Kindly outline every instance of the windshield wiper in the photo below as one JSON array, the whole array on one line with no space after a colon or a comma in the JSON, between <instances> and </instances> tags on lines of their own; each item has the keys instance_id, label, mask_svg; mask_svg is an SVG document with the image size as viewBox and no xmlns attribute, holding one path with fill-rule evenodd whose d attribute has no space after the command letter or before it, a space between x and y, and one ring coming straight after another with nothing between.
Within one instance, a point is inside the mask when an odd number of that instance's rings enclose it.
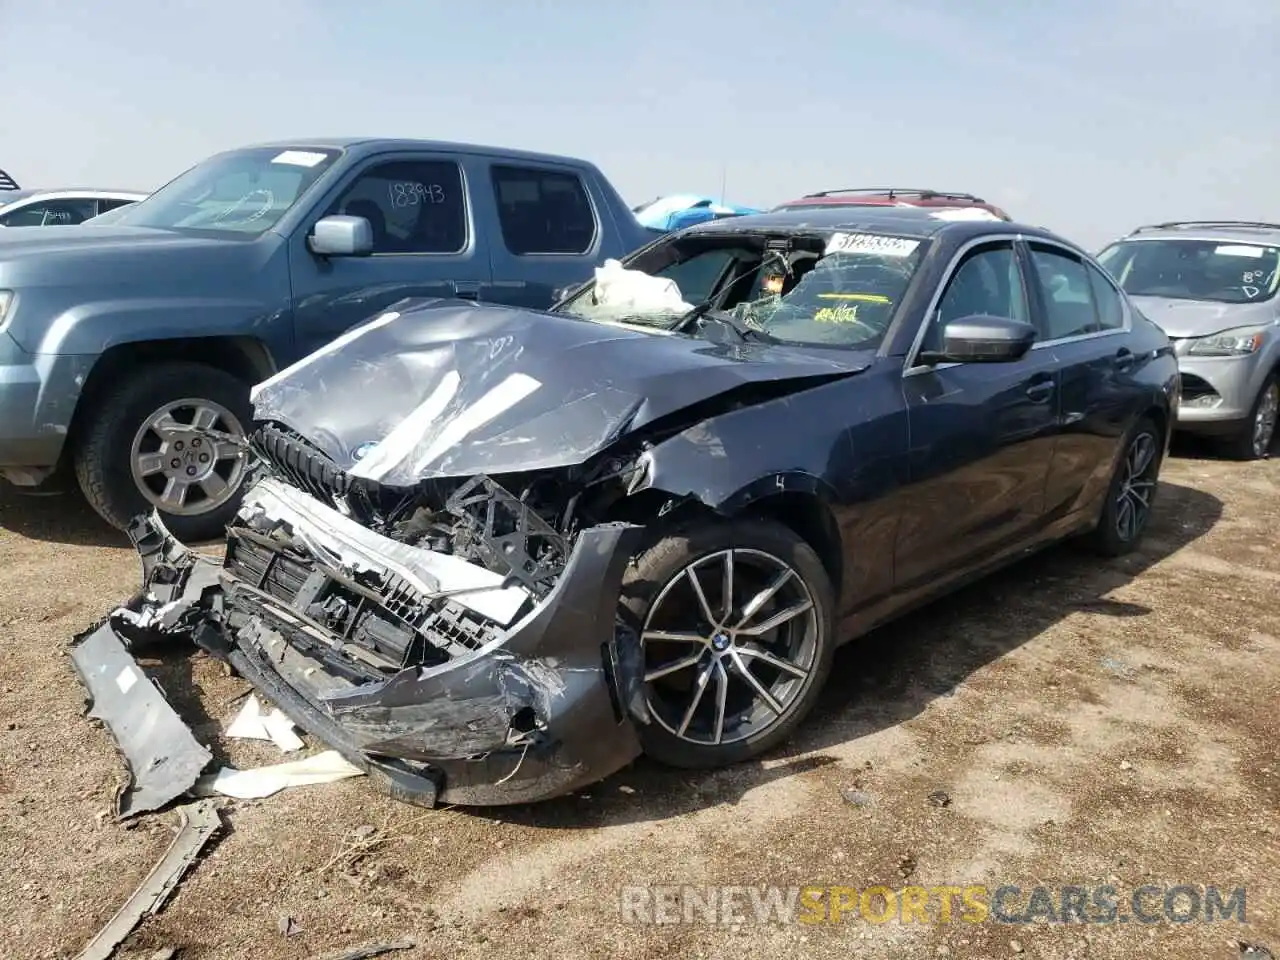
<instances>
[{"instance_id":1,"label":"windshield wiper","mask_svg":"<svg viewBox=\"0 0 1280 960\"><path fill-rule=\"evenodd\" d=\"M687 322L691 319L710 320L729 330L744 342L779 343L778 339L759 329L746 324L730 312L719 310L713 310L709 307L696 314L690 311L693 316L686 315L682 322Z\"/></svg>"},{"instance_id":2,"label":"windshield wiper","mask_svg":"<svg viewBox=\"0 0 1280 960\"><path fill-rule=\"evenodd\" d=\"M743 342L754 340L770 343L781 342L763 331L745 324L729 312L714 309L718 296L713 294L680 317L669 329L682 331L695 321L705 318L709 318L715 321L723 328L728 328ZM776 249L767 249L759 261L747 271L734 279L735 284L755 274L767 266L779 263L789 274L791 269L785 254Z\"/></svg>"}]
</instances>

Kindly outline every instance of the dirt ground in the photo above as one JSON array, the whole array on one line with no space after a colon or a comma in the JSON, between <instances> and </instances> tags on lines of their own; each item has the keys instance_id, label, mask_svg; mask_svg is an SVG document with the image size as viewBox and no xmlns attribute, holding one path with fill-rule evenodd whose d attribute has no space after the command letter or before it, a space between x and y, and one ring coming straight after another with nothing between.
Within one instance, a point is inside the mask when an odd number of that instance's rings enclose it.
<instances>
[{"instance_id":1,"label":"dirt ground","mask_svg":"<svg viewBox=\"0 0 1280 960\"><path fill-rule=\"evenodd\" d=\"M391 957L507 958L996 957L1235 958L1234 939L1280 947L1280 462L1233 464L1185 450L1166 464L1157 517L1141 554L1105 563L1068 548L1053 550L843 649L822 704L792 743L764 762L706 775L671 772L644 761L577 797L504 811L420 810L383 798L364 777L224 806L223 831L159 915L143 922L121 953L142 959L170 946L183 958L304 958L376 940L411 936L419 946ZM75 497L20 499L5 494L0 509L0 955L25 960L74 956L143 878L173 836L175 813L149 815L127 828L107 813L123 768L106 733L83 718L83 694L65 651L67 641L136 588L139 571L132 551ZM619 888L636 884L1021 886L1106 883L1126 894L1143 883L1246 886L1247 921L1142 924L870 923L853 915L840 924L642 924L623 919ZM243 766L279 760L273 746L218 739L246 686L206 658L175 655L154 668L184 715L221 761ZM343 853L370 828L387 840L353 863Z\"/></svg>"}]
</instances>

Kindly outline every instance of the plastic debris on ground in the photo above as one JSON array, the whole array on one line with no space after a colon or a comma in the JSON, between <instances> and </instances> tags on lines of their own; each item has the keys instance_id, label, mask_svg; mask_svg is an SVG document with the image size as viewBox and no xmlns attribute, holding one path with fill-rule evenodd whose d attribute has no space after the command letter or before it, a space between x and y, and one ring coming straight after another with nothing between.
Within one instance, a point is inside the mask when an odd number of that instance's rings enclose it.
<instances>
[{"instance_id":1,"label":"plastic debris on ground","mask_svg":"<svg viewBox=\"0 0 1280 960\"><path fill-rule=\"evenodd\" d=\"M268 713L263 712L261 704L255 695L251 694L227 730L226 735L231 738L271 741L283 752L291 752L303 749L304 743L294 730L294 724L277 708Z\"/></svg>"},{"instance_id":2,"label":"plastic debris on ground","mask_svg":"<svg viewBox=\"0 0 1280 960\"><path fill-rule=\"evenodd\" d=\"M211 838L220 830L221 824L216 801L204 800L178 808L179 826L172 843L137 889L77 957L76 960L108 960L115 955L117 948L144 918L158 913Z\"/></svg>"},{"instance_id":3,"label":"plastic debris on ground","mask_svg":"<svg viewBox=\"0 0 1280 960\"><path fill-rule=\"evenodd\" d=\"M364 771L345 760L338 751L330 750L305 758L246 770L224 767L216 773L201 777L193 791L202 796L219 794L239 799L261 799L291 787L328 783L356 776L364 775Z\"/></svg>"}]
</instances>

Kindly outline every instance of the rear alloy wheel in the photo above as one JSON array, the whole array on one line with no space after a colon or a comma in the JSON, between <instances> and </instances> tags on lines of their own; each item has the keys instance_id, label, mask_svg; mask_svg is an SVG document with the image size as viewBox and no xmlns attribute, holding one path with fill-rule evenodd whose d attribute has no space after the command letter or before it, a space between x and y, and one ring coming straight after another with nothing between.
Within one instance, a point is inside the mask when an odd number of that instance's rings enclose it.
<instances>
[{"instance_id":1,"label":"rear alloy wheel","mask_svg":"<svg viewBox=\"0 0 1280 960\"><path fill-rule=\"evenodd\" d=\"M1112 479L1099 523L1092 535L1092 545L1106 556L1119 556L1136 549L1148 525L1157 489L1162 456L1162 437L1154 422L1145 416L1132 430Z\"/></svg>"},{"instance_id":2,"label":"rear alloy wheel","mask_svg":"<svg viewBox=\"0 0 1280 960\"><path fill-rule=\"evenodd\" d=\"M646 752L656 759L680 767L717 767L753 757L782 741L811 708L830 669L832 649L832 590L823 566L811 547L787 529L769 522L742 521L732 524L709 524L682 536L669 536L639 558L624 591L624 601L641 622L645 669L645 695L652 722L640 729Z\"/></svg>"},{"instance_id":3,"label":"rear alloy wheel","mask_svg":"<svg viewBox=\"0 0 1280 960\"><path fill-rule=\"evenodd\" d=\"M1239 436L1232 441L1230 453L1234 459L1243 460L1265 459L1270 453L1275 440L1277 423L1280 418L1280 379L1273 375L1264 384L1255 402L1249 419Z\"/></svg>"}]
</instances>

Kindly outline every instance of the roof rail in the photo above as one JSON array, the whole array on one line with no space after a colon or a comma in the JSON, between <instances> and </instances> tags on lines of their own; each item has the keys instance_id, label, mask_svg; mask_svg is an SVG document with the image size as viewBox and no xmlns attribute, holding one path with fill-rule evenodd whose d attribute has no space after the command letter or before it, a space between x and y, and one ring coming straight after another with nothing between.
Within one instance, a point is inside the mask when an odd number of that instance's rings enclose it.
<instances>
[{"instance_id":1,"label":"roof rail","mask_svg":"<svg viewBox=\"0 0 1280 960\"><path fill-rule=\"evenodd\" d=\"M1209 228L1237 228L1280 231L1280 223L1257 221L1213 220L1196 220L1192 221L1173 221L1141 226L1132 231L1133 234L1157 230Z\"/></svg>"},{"instance_id":2,"label":"roof rail","mask_svg":"<svg viewBox=\"0 0 1280 960\"><path fill-rule=\"evenodd\" d=\"M0 170L0 190L18 190L19 186L15 180L3 170Z\"/></svg>"},{"instance_id":3,"label":"roof rail","mask_svg":"<svg viewBox=\"0 0 1280 960\"><path fill-rule=\"evenodd\" d=\"M859 194L882 195L892 199L897 196L913 196L922 199L939 199L962 200L977 203L986 203L981 198L969 193L915 188L878 187L874 188L844 188L821 191L804 195L807 198L816 198L842 194Z\"/></svg>"}]
</instances>

